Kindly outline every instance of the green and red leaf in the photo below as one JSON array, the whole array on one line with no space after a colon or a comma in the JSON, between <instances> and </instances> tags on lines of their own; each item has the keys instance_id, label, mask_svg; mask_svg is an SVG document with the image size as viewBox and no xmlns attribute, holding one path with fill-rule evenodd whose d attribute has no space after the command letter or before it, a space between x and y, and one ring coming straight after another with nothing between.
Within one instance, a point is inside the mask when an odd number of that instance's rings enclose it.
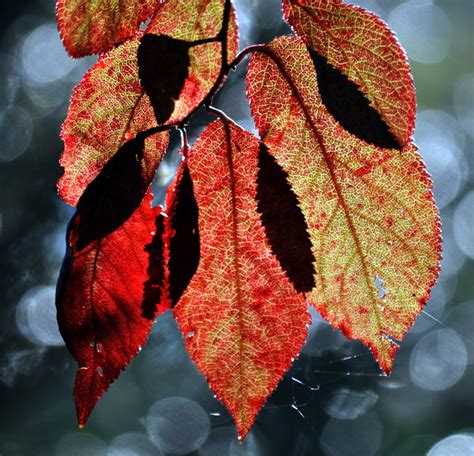
<instances>
[{"instance_id":1,"label":"green and red leaf","mask_svg":"<svg viewBox=\"0 0 474 456\"><path fill-rule=\"evenodd\" d=\"M420 312L438 275L440 254L440 235L438 214L431 191L431 182L415 146L408 144L402 151L378 147L361 140L344 129L327 110L318 92L318 80L312 60L304 43L296 37L284 37L274 41L252 56L248 74L248 94L257 127L266 146L286 172L306 220L315 258L316 287L307 295L322 314L349 337L361 340L370 347L384 372L390 372L398 346L393 340L401 340ZM381 279L386 293L383 297L376 285Z\"/></svg>"},{"instance_id":2,"label":"green and red leaf","mask_svg":"<svg viewBox=\"0 0 474 456\"><path fill-rule=\"evenodd\" d=\"M407 146L412 140L416 110L415 92L407 57L393 33L379 17L358 7L347 4L340 0L282 0L285 17L298 35L302 37L310 50L316 52L333 67L339 70L355 83L369 100L372 107L378 112L397 139L401 147Z\"/></svg>"},{"instance_id":3,"label":"green and red leaf","mask_svg":"<svg viewBox=\"0 0 474 456\"><path fill-rule=\"evenodd\" d=\"M58 0L56 8L57 20L60 33L67 51L73 57L80 57L91 54L101 53L110 49L117 43L122 43L125 39L134 35L142 22L149 18L161 0L96 0L92 1L82 0Z\"/></svg>"},{"instance_id":4,"label":"green and red leaf","mask_svg":"<svg viewBox=\"0 0 474 456\"><path fill-rule=\"evenodd\" d=\"M189 154L188 166L199 211L200 257L197 271L175 308L175 315L185 339L187 349L197 366L205 375L210 386L234 417L239 434L243 438L248 432L257 414L299 352L305 340L309 318L306 300L295 292L269 245L257 209L257 181L259 140L229 121L215 121L207 127Z\"/></svg>"},{"instance_id":5,"label":"green and red leaf","mask_svg":"<svg viewBox=\"0 0 474 456\"><path fill-rule=\"evenodd\" d=\"M137 53L140 38L136 38L127 42L100 57L99 61L89 71L74 91L66 119L62 127L61 135L65 146L60 162L65 171L58 183L59 195L68 203L75 205L88 184L95 178L110 158L115 155L126 142L132 139L139 133L158 126L148 97L141 86L138 76ZM168 144L168 132L163 132L146 139L142 161L143 171L151 181Z\"/></svg>"}]
</instances>

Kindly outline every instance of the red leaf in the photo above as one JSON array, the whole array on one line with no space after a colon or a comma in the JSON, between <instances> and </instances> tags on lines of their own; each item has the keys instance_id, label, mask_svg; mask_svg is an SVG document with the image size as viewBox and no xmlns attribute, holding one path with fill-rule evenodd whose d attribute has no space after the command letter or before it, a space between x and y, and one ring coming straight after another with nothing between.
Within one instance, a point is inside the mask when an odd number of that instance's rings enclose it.
<instances>
[{"instance_id":1,"label":"red leaf","mask_svg":"<svg viewBox=\"0 0 474 456\"><path fill-rule=\"evenodd\" d=\"M316 286L308 296L322 314L349 337L361 340L370 347L384 372L390 372L398 346L392 339L401 340L421 310L438 275L440 254L440 238L438 214L431 192L431 183L415 146L409 145L401 151L373 146L348 133L328 112L319 95L317 78L312 61L302 41L293 37L284 37L273 41L253 56L248 70L248 93L256 123L263 140L287 174L306 220L315 258ZM386 295L381 297L375 283L382 279Z\"/></svg>"},{"instance_id":2,"label":"red leaf","mask_svg":"<svg viewBox=\"0 0 474 456\"><path fill-rule=\"evenodd\" d=\"M150 16L161 0L98 0L94 1L80 0L58 0L56 11L59 30L65 46L69 54L73 57L80 57L90 54L100 53L109 50L115 43L119 43L131 36L138 30L140 24Z\"/></svg>"},{"instance_id":3,"label":"red leaf","mask_svg":"<svg viewBox=\"0 0 474 456\"><path fill-rule=\"evenodd\" d=\"M191 357L206 377L210 386L234 417L240 436L245 437L257 414L302 347L307 331L306 326L310 321L305 299L296 293L269 247L257 210L256 196L259 144L257 139L229 121L217 121L206 128L189 156L188 165L199 210L200 258L198 269L175 309L175 316L184 335L187 349Z\"/></svg>"},{"instance_id":4,"label":"red leaf","mask_svg":"<svg viewBox=\"0 0 474 456\"><path fill-rule=\"evenodd\" d=\"M75 205L88 184L95 178L108 160L128 141L141 132L157 126L152 107L140 84L138 77L137 52L140 39L136 38L125 43L99 58L97 64L92 67L74 91L66 119L62 127L61 135L65 146L60 162L65 171L58 183L59 194L66 202ZM146 139L144 156L141 161L143 172L151 181L168 144L168 132L163 132Z\"/></svg>"},{"instance_id":5,"label":"red leaf","mask_svg":"<svg viewBox=\"0 0 474 456\"><path fill-rule=\"evenodd\" d=\"M340 0L282 0L286 19L295 30L305 41L308 47L326 59L328 63L342 72L359 87L382 117L403 148L412 140L416 109L415 93L410 70L405 53L393 33L383 21L375 15L360 8L344 3Z\"/></svg>"},{"instance_id":6,"label":"red leaf","mask_svg":"<svg viewBox=\"0 0 474 456\"><path fill-rule=\"evenodd\" d=\"M145 290L148 278L149 250L155 218L159 216L160 209L151 209L152 195L148 194L140 206L122 226L107 236L94 241L82 250L78 250L78 230L81 214L77 213L71 222L68 235L69 251L65 260L58 287L57 304L60 329L68 348L79 363L74 391L79 424L83 426L97 401L145 343L157 312L147 314L144 306ZM159 253L155 248L153 252L155 263ZM155 277L155 282L160 282L159 278Z\"/></svg>"}]
</instances>

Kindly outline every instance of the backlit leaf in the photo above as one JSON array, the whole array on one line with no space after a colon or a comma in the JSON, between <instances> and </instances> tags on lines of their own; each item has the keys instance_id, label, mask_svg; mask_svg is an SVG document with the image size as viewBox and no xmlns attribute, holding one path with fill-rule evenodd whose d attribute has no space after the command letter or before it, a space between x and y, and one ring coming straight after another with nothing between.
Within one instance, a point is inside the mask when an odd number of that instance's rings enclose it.
<instances>
[{"instance_id":1,"label":"backlit leaf","mask_svg":"<svg viewBox=\"0 0 474 456\"><path fill-rule=\"evenodd\" d=\"M431 182L415 146L409 144L402 150L380 148L362 141L345 130L328 112L319 95L317 79L312 60L302 41L292 36L275 40L252 57L248 74L248 92L254 116L263 141L286 172L307 222L315 258L316 287L308 296L322 314L349 337L361 340L370 347L384 372L390 372L398 346L392 339L401 340L421 310L438 275L440 248L439 220L431 191ZM384 296L377 287L383 281Z\"/></svg>"},{"instance_id":2,"label":"backlit leaf","mask_svg":"<svg viewBox=\"0 0 474 456\"><path fill-rule=\"evenodd\" d=\"M412 138L416 109L415 93L409 66L404 52L393 33L382 20L375 15L360 8L345 3L340 0L282 0L286 19L295 30L305 41L310 50L314 50L332 66L341 71L362 90L370 102L371 106L376 109L397 139L402 147L407 146Z\"/></svg>"},{"instance_id":3,"label":"backlit leaf","mask_svg":"<svg viewBox=\"0 0 474 456\"><path fill-rule=\"evenodd\" d=\"M259 143L257 139L229 121L216 121L206 129L189 154L188 166L199 211L200 257L198 269L174 310L190 356L205 375L210 386L234 417L240 437L245 437L257 414L303 345L310 320L305 299L296 293L272 252L262 227L256 201Z\"/></svg>"},{"instance_id":4,"label":"backlit leaf","mask_svg":"<svg viewBox=\"0 0 474 456\"><path fill-rule=\"evenodd\" d=\"M160 2L160 0L95 0L91 1L83 0L58 0L56 12L59 30L65 46L69 54L74 57L80 57L90 54L99 53L109 50L115 43L119 43L131 36L138 30L139 25L149 17Z\"/></svg>"},{"instance_id":5,"label":"backlit leaf","mask_svg":"<svg viewBox=\"0 0 474 456\"><path fill-rule=\"evenodd\" d=\"M125 143L141 132L157 126L156 120L148 97L141 86L138 76L137 53L139 42L139 37L128 41L99 58L97 64L92 67L74 91L68 113L61 132L65 147L60 162L65 171L58 183L59 194L66 202L75 205L88 184L95 178L107 161L123 147ZM148 175L151 180L168 143L168 132L161 132L145 140L145 149L141 162L144 174Z\"/></svg>"},{"instance_id":6,"label":"backlit leaf","mask_svg":"<svg viewBox=\"0 0 474 456\"><path fill-rule=\"evenodd\" d=\"M159 6L142 39L138 55L141 81L151 99L157 118L161 122L173 123L182 120L198 107L216 83L223 83L219 79L222 65L232 62L238 49L237 36L237 28L234 10L230 2L226 9L224 0L177 0L163 3ZM223 48L218 38L221 31L226 34L227 47Z\"/></svg>"},{"instance_id":7,"label":"backlit leaf","mask_svg":"<svg viewBox=\"0 0 474 456\"><path fill-rule=\"evenodd\" d=\"M82 218L89 216L79 208L70 225L68 235L68 253L65 260L58 285L57 298L58 320L61 332L68 348L79 363L74 392L79 423L82 427L97 401L145 343L158 309L151 301L146 287L150 285L149 255L153 255L153 262L157 264L162 253L157 249L150 249L155 221L161 209L151 209L152 195L148 194L136 211L117 229L104 237L94 240L81 250L79 246L84 244L79 227ZM155 271L154 284L159 288L163 279ZM148 312L142 307L147 300Z\"/></svg>"}]
</instances>

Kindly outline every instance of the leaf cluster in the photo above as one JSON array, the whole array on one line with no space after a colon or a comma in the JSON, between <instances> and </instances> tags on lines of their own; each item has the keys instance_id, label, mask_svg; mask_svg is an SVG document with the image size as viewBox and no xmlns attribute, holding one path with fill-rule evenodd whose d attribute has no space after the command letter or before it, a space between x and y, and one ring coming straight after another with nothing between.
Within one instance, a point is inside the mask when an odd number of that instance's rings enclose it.
<instances>
[{"instance_id":1,"label":"leaf cluster","mask_svg":"<svg viewBox=\"0 0 474 456\"><path fill-rule=\"evenodd\" d=\"M416 107L414 88L406 56L389 28L376 15L338 0L282 0L283 14L295 33L238 51L237 21L231 0L96 0L59 0L57 10L59 31L72 58L100 52L99 59L75 89L61 134L66 146L60 160L65 172L58 183L59 196L77 208L68 228L66 256L58 284L57 301L59 328L79 366L74 391L80 426L84 425L96 402L145 343L154 320L161 313L172 308L191 357L234 418L240 437L245 437L263 405L302 348L310 321L307 305L312 305L337 329L369 346L384 373L390 373L399 344L426 302L439 272L440 228L428 174L412 140ZM250 56L246 90L259 138L244 130L211 104L230 71ZM151 183L167 149L171 128L183 132L182 161L168 190L164 207L152 207ZM190 147L185 128L202 105L217 118ZM143 32L138 28L143 21L149 21Z\"/></svg>"}]
</instances>

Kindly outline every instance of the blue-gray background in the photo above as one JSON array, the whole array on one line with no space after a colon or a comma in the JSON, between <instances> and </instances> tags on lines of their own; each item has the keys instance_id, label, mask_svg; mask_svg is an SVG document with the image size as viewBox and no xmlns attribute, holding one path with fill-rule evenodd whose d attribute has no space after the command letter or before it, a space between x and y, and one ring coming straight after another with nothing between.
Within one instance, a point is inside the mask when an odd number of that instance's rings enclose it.
<instances>
[{"instance_id":1,"label":"blue-gray background","mask_svg":"<svg viewBox=\"0 0 474 456\"><path fill-rule=\"evenodd\" d=\"M410 57L418 96L416 140L434 180L435 194L442 215L444 247L441 277L425 310L402 344L391 378L382 378L369 352L360 343L349 341L315 315L304 351L260 414L244 445L238 445L232 422L184 351L180 336L169 312L158 319L147 346L98 404L85 430L77 431L72 392L76 364L64 347L55 323L54 288L64 250L65 225L73 210L55 196L55 183L61 172L57 161L62 148L59 132L72 88L95 59L69 60L57 35L52 0L18 1L2 1L0 20L0 260L0 455L116 456L182 454L207 456L244 455L320 455L458 456L474 455L474 167L473 152L474 128L474 2L470 0L361 0L356 3L377 13L391 25ZM237 2L242 47L255 42L264 42L288 31L280 17L279 0L241 0ZM243 126L253 128L244 96L244 64L230 78L215 103ZM171 178L177 158L172 152L159 170L155 187L158 201ZM191 130L192 139L203 126L207 117L198 115Z\"/></svg>"}]
</instances>

